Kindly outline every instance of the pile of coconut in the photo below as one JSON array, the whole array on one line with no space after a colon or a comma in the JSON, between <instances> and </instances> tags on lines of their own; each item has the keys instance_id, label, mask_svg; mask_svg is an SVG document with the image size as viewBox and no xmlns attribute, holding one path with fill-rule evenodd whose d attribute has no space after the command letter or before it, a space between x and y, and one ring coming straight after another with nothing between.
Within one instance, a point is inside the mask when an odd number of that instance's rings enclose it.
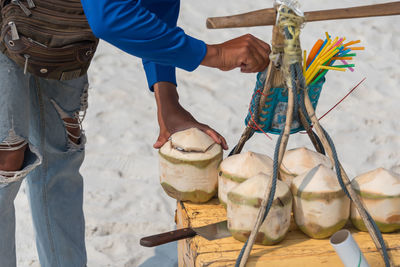
<instances>
[{"instance_id":1,"label":"pile of coconut","mask_svg":"<svg viewBox=\"0 0 400 267\"><path fill-rule=\"evenodd\" d=\"M170 140L159 150L160 176L161 185L168 195L178 200L200 203L206 202L218 193L219 200L227 209L228 228L232 233L233 237L241 241L246 241L255 223L261 203L266 194L267 186L272 178L273 162L271 158L263 154L248 152L231 156L222 161L222 148L211 139L207 134L196 128L192 128L172 135ZM326 156L303 147L289 150L285 154L279 171L282 181L278 180L272 207L256 238L256 244L271 245L283 240L289 228L292 209L295 223L304 233L313 238L327 238L342 228L350 217L350 201L339 184L330 159ZM400 175L381 168L356 177L351 184L359 194L365 206L383 233L400 230ZM367 230L354 206L351 206L351 218L353 223L359 230Z\"/></svg>"},{"instance_id":2,"label":"pile of coconut","mask_svg":"<svg viewBox=\"0 0 400 267\"><path fill-rule=\"evenodd\" d=\"M296 224L306 234L314 238L325 238L331 235L344 226L349 218L350 210L350 201L340 187L335 173L332 169L332 165L330 159L324 155L305 148L297 148L286 152L281 165L280 174L283 182L278 180L273 204L266 219L262 225L256 239L256 243L267 245L275 244L284 238L289 228L292 208ZM267 156L251 152L233 156L226 159L221 163L218 179L219 183L219 197L221 201L227 203L227 209L228 227L236 239L243 241L247 240L256 220L260 204L266 194L266 187L272 177L272 160ZM255 176L254 173L265 172Z\"/></svg>"}]
</instances>

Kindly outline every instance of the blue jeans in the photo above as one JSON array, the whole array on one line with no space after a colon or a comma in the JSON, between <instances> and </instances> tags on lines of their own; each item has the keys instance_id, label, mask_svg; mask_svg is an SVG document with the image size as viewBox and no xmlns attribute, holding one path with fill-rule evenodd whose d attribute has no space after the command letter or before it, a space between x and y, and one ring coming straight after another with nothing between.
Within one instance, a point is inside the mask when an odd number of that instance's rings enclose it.
<instances>
[{"instance_id":1,"label":"blue jeans","mask_svg":"<svg viewBox=\"0 0 400 267\"><path fill-rule=\"evenodd\" d=\"M25 177L29 190L29 198L36 237L36 243L40 261L42 267L80 267L86 265L86 257L84 225L84 219L82 207L83 201L83 182L79 169L84 158L84 148L85 138L83 134L79 137L79 142L72 142L64 118L75 118L87 108L87 77L83 76L77 79L68 81L58 81L42 79L28 74L24 75L23 70L5 56L0 53L0 149L6 149L8 144L14 140L18 140L27 145L22 170L15 172L0 170L0 267L16 267L15 234L15 221L14 200L22 182Z\"/></svg>"}]
</instances>

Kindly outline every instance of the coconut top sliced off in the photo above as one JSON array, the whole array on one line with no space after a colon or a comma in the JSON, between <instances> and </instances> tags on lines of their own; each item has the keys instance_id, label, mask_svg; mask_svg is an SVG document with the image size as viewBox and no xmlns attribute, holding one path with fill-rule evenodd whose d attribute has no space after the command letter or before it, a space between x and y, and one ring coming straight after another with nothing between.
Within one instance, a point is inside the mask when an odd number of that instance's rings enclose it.
<instances>
[{"instance_id":1,"label":"coconut top sliced off","mask_svg":"<svg viewBox=\"0 0 400 267\"><path fill-rule=\"evenodd\" d=\"M317 152L307 149L309 148L302 147L300 148L292 149L285 152L282 162L281 166L281 170L286 173L296 176L304 173L308 171L316 166L320 164L324 165L329 168L332 168L332 164L329 158L326 156Z\"/></svg>"},{"instance_id":2,"label":"coconut top sliced off","mask_svg":"<svg viewBox=\"0 0 400 267\"><path fill-rule=\"evenodd\" d=\"M262 173L260 173L248 179L242 183L232 189L228 194L228 198L232 201L237 202L237 201L241 202L245 202L245 200L249 200L256 199L262 200L263 199L269 182L272 176ZM280 198L284 202L291 198L290 190L287 184L277 179L276 189L274 199ZM240 196L240 199L237 197Z\"/></svg>"},{"instance_id":3,"label":"coconut top sliced off","mask_svg":"<svg viewBox=\"0 0 400 267\"><path fill-rule=\"evenodd\" d=\"M291 186L295 188L295 191L310 193L316 193L321 194L342 191L342 189L338 181L336 173L332 169L325 166L325 165L320 164L307 172L300 175L293 179Z\"/></svg>"},{"instance_id":4,"label":"coconut top sliced off","mask_svg":"<svg viewBox=\"0 0 400 267\"><path fill-rule=\"evenodd\" d=\"M253 152L247 152L245 153L237 154L224 159L220 165L220 170L224 173L234 177L249 178L254 176L261 172L268 174L272 174L273 168L273 162L271 158L265 155Z\"/></svg>"},{"instance_id":5,"label":"coconut top sliced off","mask_svg":"<svg viewBox=\"0 0 400 267\"><path fill-rule=\"evenodd\" d=\"M188 152L205 152L215 143L213 139L208 135L204 132L196 128L192 128L185 130L174 133L171 137L171 142L174 147L182 150Z\"/></svg>"},{"instance_id":6,"label":"coconut top sliced off","mask_svg":"<svg viewBox=\"0 0 400 267\"><path fill-rule=\"evenodd\" d=\"M212 138L202 131L196 128L192 128L186 130L175 133L171 136L171 140L170 140L161 147L159 151L161 155L169 157L177 160L190 161L201 161L208 160L212 159L220 154L222 158L222 147L218 144L214 142Z\"/></svg>"},{"instance_id":7,"label":"coconut top sliced off","mask_svg":"<svg viewBox=\"0 0 400 267\"><path fill-rule=\"evenodd\" d=\"M376 195L392 197L400 197L400 175L384 168L379 168L358 176L352 180L352 184L354 189L363 193L367 198L369 193L371 196Z\"/></svg>"}]
</instances>

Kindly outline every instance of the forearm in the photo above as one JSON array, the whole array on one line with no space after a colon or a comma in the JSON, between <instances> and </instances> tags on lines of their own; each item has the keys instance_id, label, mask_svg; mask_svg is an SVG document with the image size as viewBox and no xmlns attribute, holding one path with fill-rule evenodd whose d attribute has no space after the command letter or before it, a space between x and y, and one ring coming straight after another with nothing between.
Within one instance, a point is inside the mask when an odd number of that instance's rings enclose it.
<instances>
[{"instance_id":1,"label":"forearm","mask_svg":"<svg viewBox=\"0 0 400 267\"><path fill-rule=\"evenodd\" d=\"M179 101L179 96L177 90L176 85L168 82L158 82L154 84L154 93L156 101L157 107L158 112L162 113L167 112L167 111L177 107L180 106Z\"/></svg>"}]
</instances>

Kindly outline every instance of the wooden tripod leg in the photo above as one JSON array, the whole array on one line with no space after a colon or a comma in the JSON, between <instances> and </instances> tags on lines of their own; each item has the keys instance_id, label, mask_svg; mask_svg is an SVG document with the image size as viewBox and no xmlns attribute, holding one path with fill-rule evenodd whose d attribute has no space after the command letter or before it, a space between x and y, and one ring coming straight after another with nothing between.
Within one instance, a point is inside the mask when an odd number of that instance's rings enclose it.
<instances>
[{"instance_id":1,"label":"wooden tripod leg","mask_svg":"<svg viewBox=\"0 0 400 267\"><path fill-rule=\"evenodd\" d=\"M312 129L308 123L305 116L300 108L299 109L299 116L301 123L306 131L313 145L317 152L322 153L320 154L325 154L325 153L324 149L318 141L312 130Z\"/></svg>"},{"instance_id":2,"label":"wooden tripod leg","mask_svg":"<svg viewBox=\"0 0 400 267\"><path fill-rule=\"evenodd\" d=\"M274 74L274 69L273 64L271 61L268 67L262 95L261 95L259 103L256 103L258 106L254 113L252 115L252 120L249 121L248 124L242 134L237 145L236 145L234 149L230 154L230 156L233 155L237 154L241 152L245 144L250 138L251 136L254 132L254 128L256 128L256 125L254 125L253 121L258 121L258 118L261 111L265 104L266 98L267 93L266 95L264 92L269 91L271 86L271 82Z\"/></svg>"},{"instance_id":3,"label":"wooden tripod leg","mask_svg":"<svg viewBox=\"0 0 400 267\"><path fill-rule=\"evenodd\" d=\"M366 226L371 237L376 247L383 257L383 253L382 248L378 240L378 238L370 221L367 219L367 215L364 207L358 195L351 186L351 182L345 171L340 164L340 170L343 182L351 197L351 198L355 205ZM325 149L333 164L334 165L333 151L317 118L315 112L308 95L307 90L305 90L305 95L304 99L307 112L318 134ZM394 266L392 261L393 260L389 259L390 263L390 266Z\"/></svg>"},{"instance_id":4,"label":"wooden tripod leg","mask_svg":"<svg viewBox=\"0 0 400 267\"><path fill-rule=\"evenodd\" d=\"M255 225L250 235L241 261L239 267L244 267L247 261L255 241L257 235L261 226L266 210L272 187L273 179L271 178L265 191L263 199L261 203L258 215L256 221ZM286 115L286 122L284 127L281 141L279 149L277 169L279 170L282 159L285 152L290 134L293 119L294 107L294 99L295 97L291 85L292 84L290 81L286 84L289 84L288 91L288 103Z\"/></svg>"},{"instance_id":5,"label":"wooden tripod leg","mask_svg":"<svg viewBox=\"0 0 400 267\"><path fill-rule=\"evenodd\" d=\"M229 156L236 155L234 154L239 154L242 150L246 142L250 139L251 135L254 130L249 126L246 126L246 127L241 136L238 143L234 148L232 152L231 152ZM249 123L251 123L250 121Z\"/></svg>"}]
</instances>

